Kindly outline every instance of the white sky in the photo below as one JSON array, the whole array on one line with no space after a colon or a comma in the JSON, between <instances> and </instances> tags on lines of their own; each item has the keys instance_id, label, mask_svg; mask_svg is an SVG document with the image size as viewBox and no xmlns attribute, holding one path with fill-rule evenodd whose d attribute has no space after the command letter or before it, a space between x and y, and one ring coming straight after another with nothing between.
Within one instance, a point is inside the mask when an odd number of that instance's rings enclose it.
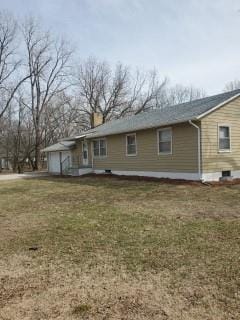
<instances>
[{"instance_id":1,"label":"white sky","mask_svg":"<svg viewBox=\"0 0 240 320\"><path fill-rule=\"evenodd\" d=\"M137 66L147 70L155 67L162 75L170 78L172 84L177 83L203 88L209 94L217 92L222 90L226 82L236 79L240 79L240 0L92 0L0 0L0 9L6 9L19 17L33 14L40 18L44 27L52 29L55 33L69 39L77 47L79 58L85 58L92 55L113 63L120 61L133 67Z\"/></svg>"}]
</instances>

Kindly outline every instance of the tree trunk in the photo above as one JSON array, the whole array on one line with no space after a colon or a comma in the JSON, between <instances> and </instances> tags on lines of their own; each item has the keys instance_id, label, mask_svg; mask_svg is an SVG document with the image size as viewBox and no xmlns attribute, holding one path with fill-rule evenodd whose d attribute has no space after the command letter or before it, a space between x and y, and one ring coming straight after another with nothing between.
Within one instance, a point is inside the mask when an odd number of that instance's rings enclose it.
<instances>
[{"instance_id":1,"label":"tree trunk","mask_svg":"<svg viewBox=\"0 0 240 320\"><path fill-rule=\"evenodd\" d=\"M37 124L36 131L35 149L35 154L34 152L35 157L34 162L33 171L35 171L39 170L40 158L40 153L41 139L39 129L39 124Z\"/></svg>"},{"instance_id":2,"label":"tree trunk","mask_svg":"<svg viewBox=\"0 0 240 320\"><path fill-rule=\"evenodd\" d=\"M35 146L35 157L33 167L33 171L35 171L39 170L40 156L40 147L37 143Z\"/></svg>"}]
</instances>

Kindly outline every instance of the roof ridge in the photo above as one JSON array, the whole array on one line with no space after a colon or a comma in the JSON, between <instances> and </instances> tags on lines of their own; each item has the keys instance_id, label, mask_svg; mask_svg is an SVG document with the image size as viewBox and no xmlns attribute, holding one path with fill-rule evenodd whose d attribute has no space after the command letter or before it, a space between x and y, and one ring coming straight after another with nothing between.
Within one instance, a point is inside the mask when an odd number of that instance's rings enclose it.
<instances>
[{"instance_id":1,"label":"roof ridge","mask_svg":"<svg viewBox=\"0 0 240 320\"><path fill-rule=\"evenodd\" d=\"M150 113L162 111L170 108L179 106L190 105L196 102L196 103L201 101L208 100L212 100L210 101L217 99L222 96L227 95L228 95L231 93L235 93L235 92L240 94L240 89L236 89L230 91L217 94L208 96L201 98L188 101L181 103L170 105L168 105L162 108L157 108L149 110L144 111L138 114L132 114L122 118L114 119L113 119L108 122L113 122L120 120L126 120L132 117L141 115L145 112L146 113ZM107 122L102 125L109 123Z\"/></svg>"},{"instance_id":2,"label":"roof ridge","mask_svg":"<svg viewBox=\"0 0 240 320\"><path fill-rule=\"evenodd\" d=\"M236 92L236 94L239 93L240 95L240 89L236 89L234 90L229 91L216 94L207 96L205 97L196 99L189 101L177 104L167 106L167 107L180 106L193 103L196 102L202 101L204 100L208 100L206 99L211 100L209 99L213 100L225 95L229 95L231 92L232 94Z\"/></svg>"},{"instance_id":3,"label":"roof ridge","mask_svg":"<svg viewBox=\"0 0 240 320\"><path fill-rule=\"evenodd\" d=\"M237 95L240 95L240 89L230 91L202 98L179 104L171 105L161 108L157 108L136 114L128 115L125 117L117 119L113 119L95 128L93 128L81 133L81 134L92 135L96 135L100 134L105 135L116 132L126 132L148 127L164 125L171 123L182 122L190 120L197 119L201 115L212 110L228 101L232 99Z\"/></svg>"}]
</instances>

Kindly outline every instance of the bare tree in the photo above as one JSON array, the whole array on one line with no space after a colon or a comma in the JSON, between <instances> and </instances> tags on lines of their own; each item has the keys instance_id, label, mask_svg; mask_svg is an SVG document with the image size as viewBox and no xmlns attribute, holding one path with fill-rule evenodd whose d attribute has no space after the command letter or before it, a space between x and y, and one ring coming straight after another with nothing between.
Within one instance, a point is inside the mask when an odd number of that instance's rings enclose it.
<instances>
[{"instance_id":1,"label":"bare tree","mask_svg":"<svg viewBox=\"0 0 240 320\"><path fill-rule=\"evenodd\" d=\"M163 108L172 105L191 101L205 96L203 90L197 89L191 86L189 87L178 85L170 87L166 78L162 78L156 70L149 71L144 73L138 70L134 74L128 67L118 64L113 71L106 62L100 62L96 59L90 58L80 65L77 76L77 93L79 97L79 109L88 116L91 128L93 126L92 115L95 112L100 112L103 116L103 122L107 121L113 118L120 118L130 114L136 114L156 108Z\"/></svg>"},{"instance_id":2,"label":"bare tree","mask_svg":"<svg viewBox=\"0 0 240 320\"><path fill-rule=\"evenodd\" d=\"M113 118L118 118L130 113L134 113L136 114L157 106L160 100L160 97L166 82L166 80L161 81L156 71L152 71L144 74L137 70L136 75L132 75L129 68L119 63L113 71L106 62L100 62L94 58L89 58L88 60L83 62L79 67L77 75L77 92L79 99L80 109L89 117L91 126L93 126L92 115L95 112L100 112L103 116L103 122L107 121Z\"/></svg>"},{"instance_id":3,"label":"bare tree","mask_svg":"<svg viewBox=\"0 0 240 320\"><path fill-rule=\"evenodd\" d=\"M18 108L17 113L15 116L15 118L11 127L11 137L12 151L13 169L15 172L22 173L24 161L26 160L26 156L24 156L24 154L22 146L23 125L24 113L24 107L20 100Z\"/></svg>"},{"instance_id":4,"label":"bare tree","mask_svg":"<svg viewBox=\"0 0 240 320\"><path fill-rule=\"evenodd\" d=\"M143 73L137 70L135 74L131 76L131 80L129 84L129 94L125 103L124 107L120 111L117 117L121 117L127 114L137 114L151 109L160 108L164 107L163 99L167 82L167 79L165 78L162 80L156 70L148 71L150 72Z\"/></svg>"},{"instance_id":5,"label":"bare tree","mask_svg":"<svg viewBox=\"0 0 240 320\"><path fill-rule=\"evenodd\" d=\"M202 98L206 96L204 91L200 89L195 88L191 86L187 87L180 85L176 85L172 87L169 87L166 89L165 102L166 105L172 105L181 104L186 102L190 102L194 100Z\"/></svg>"},{"instance_id":6,"label":"bare tree","mask_svg":"<svg viewBox=\"0 0 240 320\"><path fill-rule=\"evenodd\" d=\"M6 161L7 168L9 168L9 160L11 157L11 146L10 142L11 138L11 131L10 133L11 124L13 113L11 109L11 106L9 106L5 113L0 119L0 156L7 160ZM1 169L1 163L0 165L0 171Z\"/></svg>"},{"instance_id":7,"label":"bare tree","mask_svg":"<svg viewBox=\"0 0 240 320\"><path fill-rule=\"evenodd\" d=\"M87 127L87 123L86 119L85 114L80 111L78 107L78 101L71 95L63 92L58 95L52 99L51 103L47 109L45 113L44 122L45 122L44 126L45 130L44 136L45 138L44 142L44 146L48 146L49 144L54 143L58 140L64 137L67 137L79 134L83 130Z\"/></svg>"},{"instance_id":8,"label":"bare tree","mask_svg":"<svg viewBox=\"0 0 240 320\"><path fill-rule=\"evenodd\" d=\"M52 99L57 95L66 90L69 86L67 79L70 73L69 61L72 54L72 51L68 49L66 43L63 41L58 41L52 38L49 33L42 30L37 22L32 17L25 22L23 26L23 33L26 51L27 61L27 69L30 75L29 82L28 80L25 89L26 95L24 101L25 106L31 110L32 120L34 128L35 145L34 150L34 170L38 170L39 166L41 145L44 139L43 134L46 129L42 126L45 122L45 116L48 108L51 104Z\"/></svg>"},{"instance_id":9,"label":"bare tree","mask_svg":"<svg viewBox=\"0 0 240 320\"><path fill-rule=\"evenodd\" d=\"M92 114L96 112L102 112L104 123L113 111L121 106L127 93L126 86L128 75L128 70L119 64L116 68L114 76L112 75L112 71L109 65L104 62L99 62L94 58L90 58L79 65L77 76L77 93L79 98L80 110L88 116L92 128L93 125Z\"/></svg>"},{"instance_id":10,"label":"bare tree","mask_svg":"<svg viewBox=\"0 0 240 320\"><path fill-rule=\"evenodd\" d=\"M33 156L34 147L33 128L29 110L26 108L22 102L20 93L18 91L14 99L11 104L7 111L0 121L1 127L0 149L2 150L2 153L8 161L15 172L22 172L23 168L27 161L31 164L31 160Z\"/></svg>"},{"instance_id":11,"label":"bare tree","mask_svg":"<svg viewBox=\"0 0 240 320\"><path fill-rule=\"evenodd\" d=\"M228 82L225 86L225 87L223 91L225 92L232 91L238 89L240 89L240 80L235 80Z\"/></svg>"},{"instance_id":12,"label":"bare tree","mask_svg":"<svg viewBox=\"0 0 240 320\"><path fill-rule=\"evenodd\" d=\"M0 118L2 118L4 114L7 110L11 103L19 87L29 78L29 74L22 76L21 74L22 60L18 56L17 50L18 46L18 31L17 24L14 18L8 13L4 12L0 12Z\"/></svg>"}]
</instances>

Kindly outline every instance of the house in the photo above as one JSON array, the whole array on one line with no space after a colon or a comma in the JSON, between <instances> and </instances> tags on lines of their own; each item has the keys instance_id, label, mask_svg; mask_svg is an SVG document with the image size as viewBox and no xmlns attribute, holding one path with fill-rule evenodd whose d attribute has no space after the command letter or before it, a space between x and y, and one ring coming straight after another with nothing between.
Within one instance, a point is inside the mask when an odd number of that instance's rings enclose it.
<instances>
[{"instance_id":1,"label":"house","mask_svg":"<svg viewBox=\"0 0 240 320\"><path fill-rule=\"evenodd\" d=\"M98 173L106 172L121 175L128 175L178 179L209 181L217 181L223 177L240 178L240 90L220 94L173 106L141 113L136 115L102 124L77 136L65 139L56 144L44 149L48 156L48 170L52 173L66 173L74 175L80 175L91 172ZM97 119L99 124L99 114Z\"/></svg>"},{"instance_id":2,"label":"house","mask_svg":"<svg viewBox=\"0 0 240 320\"><path fill-rule=\"evenodd\" d=\"M10 170L11 168L11 162L9 158L3 153L0 152L0 171L5 170Z\"/></svg>"}]
</instances>

